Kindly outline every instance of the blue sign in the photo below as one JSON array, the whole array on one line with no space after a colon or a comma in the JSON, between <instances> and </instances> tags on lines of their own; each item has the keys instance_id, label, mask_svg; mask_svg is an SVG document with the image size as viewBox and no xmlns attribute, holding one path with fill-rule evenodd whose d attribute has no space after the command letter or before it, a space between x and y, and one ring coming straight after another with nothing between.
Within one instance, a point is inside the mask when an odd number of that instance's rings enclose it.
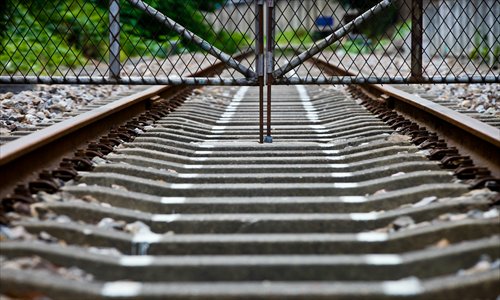
<instances>
[{"instance_id":1,"label":"blue sign","mask_svg":"<svg viewBox=\"0 0 500 300\"><path fill-rule=\"evenodd\" d=\"M316 26L321 27L333 27L334 24L334 20L332 16L318 16L316 19Z\"/></svg>"}]
</instances>

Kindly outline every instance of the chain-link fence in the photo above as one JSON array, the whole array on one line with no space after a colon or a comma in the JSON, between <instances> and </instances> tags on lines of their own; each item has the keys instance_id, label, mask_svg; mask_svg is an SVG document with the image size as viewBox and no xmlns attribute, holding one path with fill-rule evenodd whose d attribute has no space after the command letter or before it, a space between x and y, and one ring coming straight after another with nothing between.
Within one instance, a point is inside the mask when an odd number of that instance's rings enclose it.
<instances>
[{"instance_id":1,"label":"chain-link fence","mask_svg":"<svg viewBox=\"0 0 500 300\"><path fill-rule=\"evenodd\" d=\"M275 59L277 82L282 83L360 83L457 82L500 82L499 69L500 45L500 3L496 0L411 0L389 1L321 1L306 0L302 1L276 1L276 55ZM325 37L334 43L326 43L314 57L331 63L350 72L353 76L329 77L322 69L307 62L290 71L286 66L298 61L296 52L304 54L304 49L313 49L324 41ZM375 6L385 3L384 7L377 12L363 17L362 13ZM361 22L349 30L345 30L354 19Z\"/></svg>"},{"instance_id":2,"label":"chain-link fence","mask_svg":"<svg viewBox=\"0 0 500 300\"><path fill-rule=\"evenodd\" d=\"M255 55L244 56L238 61L232 58L237 54L249 51L254 47L255 35L254 29L255 15L255 5L242 3L235 5L215 0L149 0L145 3L141 1L113 0L6 0L1 28L4 33L0 53L0 83L112 83L137 84L251 84ZM191 78L195 74L221 60L231 66L224 74L209 78L205 77ZM233 25L235 20L246 28L242 30Z\"/></svg>"},{"instance_id":3,"label":"chain-link fence","mask_svg":"<svg viewBox=\"0 0 500 300\"><path fill-rule=\"evenodd\" d=\"M363 1L339 0L145 0L7 0L0 4L3 17L0 21L0 83L112 83L135 84L205 84L254 85L259 83L259 75L274 84L305 83L344 83L475 82L500 82L499 68L500 46L500 5L498 0L369 0ZM326 71L311 63L311 58L318 58L333 64L350 72L351 76L330 76ZM192 76L218 61L222 61L230 67L222 74L209 78ZM250 52L248 56L235 58L237 53Z\"/></svg>"}]
</instances>

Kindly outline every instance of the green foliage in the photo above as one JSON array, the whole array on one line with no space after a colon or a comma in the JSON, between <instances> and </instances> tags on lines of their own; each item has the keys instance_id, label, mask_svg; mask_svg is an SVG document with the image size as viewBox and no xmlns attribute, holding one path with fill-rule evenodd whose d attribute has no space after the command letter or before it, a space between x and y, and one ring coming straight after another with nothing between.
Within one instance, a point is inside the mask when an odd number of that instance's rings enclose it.
<instances>
[{"instance_id":1,"label":"green foliage","mask_svg":"<svg viewBox=\"0 0 500 300\"><path fill-rule=\"evenodd\" d=\"M362 24L359 29L362 33L370 37L375 37L380 36L386 33L387 29L396 22L398 13L398 7L393 3L382 12L372 17L367 21ZM380 0L337 0L346 8L357 9L361 14L374 6L380 2Z\"/></svg>"},{"instance_id":2,"label":"green foliage","mask_svg":"<svg viewBox=\"0 0 500 300\"><path fill-rule=\"evenodd\" d=\"M227 53L236 53L240 47L244 47L250 45L251 41L247 37L242 34L238 32L229 33L225 31L221 31L216 34L212 35L208 40L216 47Z\"/></svg>"},{"instance_id":3,"label":"green foliage","mask_svg":"<svg viewBox=\"0 0 500 300\"><path fill-rule=\"evenodd\" d=\"M54 35L52 31L56 29L41 18L39 20L29 13L31 7L23 3L18 3L12 13L10 21L7 25L9 34L4 39L4 51L0 54L1 68L8 73L20 72L24 74L31 72L42 74L52 73L60 64L75 66L82 65L83 61L75 48L68 45L60 35Z\"/></svg>"},{"instance_id":4,"label":"green foliage","mask_svg":"<svg viewBox=\"0 0 500 300\"><path fill-rule=\"evenodd\" d=\"M354 40L348 40L343 43L342 44L342 48L343 48L345 52L353 54L364 53L369 53L371 52L370 41L366 42L365 40L361 39L356 39Z\"/></svg>"},{"instance_id":5,"label":"green foliage","mask_svg":"<svg viewBox=\"0 0 500 300\"><path fill-rule=\"evenodd\" d=\"M108 0L0 0L0 72L11 74L17 72L25 74L54 74L59 66L76 67L85 65L89 60L108 61L108 22ZM120 55L123 60L137 56L154 56L160 58L185 51L200 51L199 47L180 38L178 34L167 29L156 21L130 5L127 1L121 1L121 20L122 28L120 39L122 49ZM205 22L202 11L213 11L225 0L148 0L153 6L225 52L233 53L250 44L246 36L236 32L232 33L222 31L217 33Z\"/></svg>"},{"instance_id":6,"label":"green foliage","mask_svg":"<svg viewBox=\"0 0 500 300\"><path fill-rule=\"evenodd\" d=\"M211 27L205 21L201 10L208 11L213 11L217 6L224 2L223 0L150 0L147 3L173 20L184 26L190 31L196 34L222 50L233 53L237 50L237 42L231 39L231 34L223 31L218 33L214 33ZM173 38L179 37L177 33L163 26L155 19L140 10L135 8L126 1L122 1L120 16L123 28L127 35L134 36L140 36L146 44L150 44L155 48L166 48L160 44L168 43ZM133 38L129 41L126 41L126 53L133 53L142 52L143 49L134 50L134 45L142 49L142 46L137 44L138 41ZM191 51L196 51L200 49L189 41L182 39L183 47ZM106 10L108 6L108 0L91 0L99 7Z\"/></svg>"},{"instance_id":7,"label":"green foliage","mask_svg":"<svg viewBox=\"0 0 500 300\"><path fill-rule=\"evenodd\" d=\"M411 32L412 24L411 20L405 20L407 21L397 24L396 23L395 29L396 27L395 33L393 38L399 39L403 39L407 38L410 34Z\"/></svg>"},{"instance_id":8,"label":"green foliage","mask_svg":"<svg viewBox=\"0 0 500 300\"><path fill-rule=\"evenodd\" d=\"M499 62L500 56L500 47L497 43L494 47L490 48L488 44L488 39L487 35L481 34L478 30L474 36L473 43L474 47L473 48L468 55L471 60L476 60L480 59L491 64L495 64Z\"/></svg>"},{"instance_id":9,"label":"green foliage","mask_svg":"<svg viewBox=\"0 0 500 300\"><path fill-rule=\"evenodd\" d=\"M5 42L4 40L6 36L8 18L11 13L10 3L9 2L4 0L0 0L0 54L4 53Z\"/></svg>"},{"instance_id":10,"label":"green foliage","mask_svg":"<svg viewBox=\"0 0 500 300\"><path fill-rule=\"evenodd\" d=\"M290 45L294 47L299 47L303 46L307 47L313 44L313 40L310 34L311 33L304 29L299 29L297 30L289 30L281 32L276 35L276 42L278 46L285 46Z\"/></svg>"}]
</instances>

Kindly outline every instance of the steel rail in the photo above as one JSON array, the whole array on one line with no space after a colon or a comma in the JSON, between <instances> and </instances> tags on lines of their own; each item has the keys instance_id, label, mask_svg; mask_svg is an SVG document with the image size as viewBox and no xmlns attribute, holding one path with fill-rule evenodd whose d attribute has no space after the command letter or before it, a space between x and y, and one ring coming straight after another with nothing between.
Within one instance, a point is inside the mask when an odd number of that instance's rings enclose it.
<instances>
[{"instance_id":1,"label":"steel rail","mask_svg":"<svg viewBox=\"0 0 500 300\"><path fill-rule=\"evenodd\" d=\"M173 96L194 86L181 87L177 86L163 86L157 85L140 92L126 97L93 110L55 124L0 146L0 183L0 197L4 196L21 180L34 178L37 171L54 166L59 163L61 157L71 154L78 148L84 145L89 141L107 132L111 128L127 121L147 110L152 98L158 95L165 97ZM227 67L225 63L219 62L194 74L195 77L204 76L218 73ZM253 51L247 51L236 56L237 59L241 59L253 53Z\"/></svg>"},{"instance_id":2,"label":"steel rail","mask_svg":"<svg viewBox=\"0 0 500 300\"><path fill-rule=\"evenodd\" d=\"M125 97L101 107L55 124L40 130L36 131L29 135L23 136L0 147L0 167L28 153L48 144L66 135L68 135L97 121L152 97L165 90L163 86L153 86L144 91Z\"/></svg>"},{"instance_id":3,"label":"steel rail","mask_svg":"<svg viewBox=\"0 0 500 300\"><path fill-rule=\"evenodd\" d=\"M232 298L287 299L292 295L306 299L395 299L403 295L424 299L496 297L499 270L488 269L463 276L459 271L469 272L487 256L494 260L498 258L499 218L491 204L495 194L482 190L465 196L468 187L418 153L414 146L387 137L396 132L357 104L356 97L349 97L349 89L308 88L298 86L275 89L275 117L279 142L265 146L255 142L256 89L241 88L235 93L214 89L201 95L192 94L180 109L161 119L114 153L108 152L105 163L98 163L92 171L81 173L54 195L39 194L26 200L36 199L36 205L25 205L19 197L10 197L3 202L5 210L30 215L15 219L6 214L5 223L23 228L34 237L26 240L8 234L0 244L0 252L7 263L16 263L20 258L37 256L42 263L22 269L0 268L0 293L28 298L28 293L67 299L108 299L120 297L130 299L211 299ZM62 271L72 268L82 271L69 278ZM200 99L212 98L215 105L200 105ZM89 246L110 249L106 251L89 251ZM129 230L140 221L141 230Z\"/></svg>"},{"instance_id":4,"label":"steel rail","mask_svg":"<svg viewBox=\"0 0 500 300\"><path fill-rule=\"evenodd\" d=\"M495 176L500 176L500 158L498 154L500 151L500 130L492 126L448 108L423 98L417 95L410 94L389 85L373 84L365 84L360 86L367 91L373 92L379 95L384 94L390 96L387 104L406 117L426 126L440 135L448 143L463 150L464 154L469 155L478 163L488 167ZM355 74L318 58L312 58L312 63L322 68L331 75L338 76L354 76Z\"/></svg>"}]
</instances>

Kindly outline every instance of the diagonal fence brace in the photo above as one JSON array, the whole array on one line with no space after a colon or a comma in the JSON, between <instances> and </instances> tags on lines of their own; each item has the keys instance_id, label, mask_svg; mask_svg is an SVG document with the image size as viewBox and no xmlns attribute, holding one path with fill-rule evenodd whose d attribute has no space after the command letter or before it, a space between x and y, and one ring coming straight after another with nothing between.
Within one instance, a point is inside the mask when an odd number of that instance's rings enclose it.
<instances>
[{"instance_id":1,"label":"diagonal fence brace","mask_svg":"<svg viewBox=\"0 0 500 300\"><path fill-rule=\"evenodd\" d=\"M393 0L383 0L373 7L355 19L339 29L330 35L316 43L311 47L300 54L293 59L287 64L281 67L273 72L274 78L282 77L282 76L300 65L304 62L347 35L357 26L361 25L366 20L382 11L386 8L391 5Z\"/></svg>"},{"instance_id":2,"label":"diagonal fence brace","mask_svg":"<svg viewBox=\"0 0 500 300\"><path fill-rule=\"evenodd\" d=\"M206 51L220 60L230 67L231 67L244 75L248 78L253 78L257 76L254 72L240 63L227 54L212 45L207 41L186 29L186 28L169 18L151 6L141 0L126 0L135 7L143 11L170 29L176 32L185 38L191 41L197 45L202 49Z\"/></svg>"}]
</instances>

